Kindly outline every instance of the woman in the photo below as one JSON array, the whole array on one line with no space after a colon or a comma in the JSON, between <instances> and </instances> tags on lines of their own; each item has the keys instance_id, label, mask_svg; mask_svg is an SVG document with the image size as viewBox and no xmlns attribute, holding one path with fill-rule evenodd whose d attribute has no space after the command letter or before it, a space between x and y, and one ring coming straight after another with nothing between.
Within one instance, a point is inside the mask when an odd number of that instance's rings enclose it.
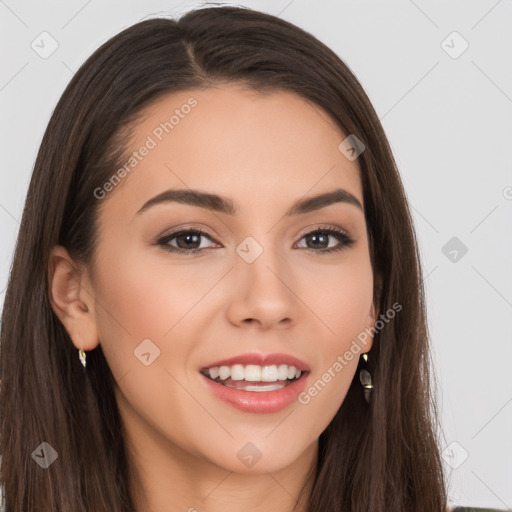
<instances>
[{"instance_id":1,"label":"woman","mask_svg":"<svg viewBox=\"0 0 512 512\"><path fill-rule=\"evenodd\" d=\"M60 99L44 136L29 187L2 317L1 454L6 511L155 511L159 510L444 511L448 505L438 445L436 409L429 380L429 357L420 261L405 194L384 131L363 89L346 65L316 38L283 20L247 9L224 7L193 10L179 20L151 19L132 26L105 43L80 68Z\"/></svg>"}]
</instances>

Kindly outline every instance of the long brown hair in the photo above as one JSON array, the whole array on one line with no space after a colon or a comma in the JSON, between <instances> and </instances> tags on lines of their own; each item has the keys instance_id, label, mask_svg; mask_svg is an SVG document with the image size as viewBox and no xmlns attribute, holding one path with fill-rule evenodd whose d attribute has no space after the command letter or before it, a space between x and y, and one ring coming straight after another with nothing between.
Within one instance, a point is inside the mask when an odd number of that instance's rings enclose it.
<instances>
[{"instance_id":1,"label":"long brown hair","mask_svg":"<svg viewBox=\"0 0 512 512\"><path fill-rule=\"evenodd\" d=\"M446 492L439 449L438 416L432 379L420 260L407 200L385 133L363 88L345 63L331 50L307 32L276 17L246 8L217 7L193 10L178 20L159 18L138 22L107 41L82 65L65 90L52 115L42 141L31 178L4 303L1 330L1 476L7 512L60 511L130 512L135 509L130 481L134 481L124 444L124 433L114 394L115 381L100 346L88 353L87 372L82 369L70 337L54 313L49 302L48 263L51 247L62 244L76 260L91 266L95 249L98 206L94 193L126 161L128 132L142 109L164 94L225 83L240 83L259 91L280 89L295 92L326 111L345 134L354 134L367 147L357 159L362 182L371 261L375 277L374 297L381 314L399 303L403 309L376 334L367 364L375 385L369 405L364 399L359 378L354 378L341 408L320 437L318 462L308 512L381 512L398 511L445 512ZM42 471L31 455L45 441L58 452L58 461Z\"/></svg>"}]
</instances>

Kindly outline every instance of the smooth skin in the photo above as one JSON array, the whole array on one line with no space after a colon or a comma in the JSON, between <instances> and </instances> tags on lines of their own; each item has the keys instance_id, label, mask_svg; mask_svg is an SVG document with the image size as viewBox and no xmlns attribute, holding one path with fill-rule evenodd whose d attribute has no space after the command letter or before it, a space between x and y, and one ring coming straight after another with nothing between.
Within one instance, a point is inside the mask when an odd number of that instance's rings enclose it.
<instances>
[{"instance_id":1,"label":"smooth skin","mask_svg":"<svg viewBox=\"0 0 512 512\"><path fill-rule=\"evenodd\" d=\"M375 325L379 312L374 308L373 282L364 212L352 204L340 202L301 215L283 216L295 201L341 188L352 194L364 205L357 161L350 161L337 148L346 137L322 109L291 92L260 93L231 84L203 90L191 90L167 95L148 107L129 144L133 151L141 147L154 130L193 95L198 103L116 187L100 200L99 245L95 255L96 273L72 260L64 247L54 246L49 263L52 307L72 338L73 346L89 351L101 345L117 383L116 395L134 467L141 473L150 511L291 511L301 488L317 463L318 439L340 407L357 369L357 355L306 405L296 402L274 414L258 414L239 411L212 395L198 371L213 361L251 352L292 354L309 364L308 387L320 378L351 345L360 333ZM160 203L136 214L146 201L168 189L194 189L230 198L240 209L235 216L177 202ZM354 242L336 252L322 252L344 243L330 234L318 237L307 234L329 226L344 229ZM146 367L133 353L146 338L160 349L161 354ZM249 264L235 250L249 236L263 248L262 254ZM236 453L249 441L261 452L261 459L250 468L242 463ZM180 227L200 229L208 234L197 239L180 236L160 245L156 242ZM204 248L202 253L186 254L186 248ZM371 335L360 353L371 350ZM302 502L296 510L307 510ZM145 510L139 502L137 512Z\"/></svg>"}]
</instances>

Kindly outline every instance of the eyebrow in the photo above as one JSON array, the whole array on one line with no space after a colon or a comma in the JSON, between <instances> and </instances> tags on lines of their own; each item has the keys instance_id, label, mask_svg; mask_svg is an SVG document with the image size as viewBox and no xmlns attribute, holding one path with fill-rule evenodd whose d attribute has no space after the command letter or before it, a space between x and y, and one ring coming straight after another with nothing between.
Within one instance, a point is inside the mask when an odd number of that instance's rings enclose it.
<instances>
[{"instance_id":1,"label":"eyebrow","mask_svg":"<svg viewBox=\"0 0 512 512\"><path fill-rule=\"evenodd\" d=\"M238 206L231 199L214 194L202 192L197 190L187 189L169 189L148 200L136 213L141 214L153 206L164 203L173 202L195 206L230 215L236 215L239 210ZM336 203L344 203L352 205L364 212L361 202L352 194L344 189L339 188L330 192L321 194L296 201L286 212L284 216L291 216L303 214L317 210Z\"/></svg>"}]
</instances>

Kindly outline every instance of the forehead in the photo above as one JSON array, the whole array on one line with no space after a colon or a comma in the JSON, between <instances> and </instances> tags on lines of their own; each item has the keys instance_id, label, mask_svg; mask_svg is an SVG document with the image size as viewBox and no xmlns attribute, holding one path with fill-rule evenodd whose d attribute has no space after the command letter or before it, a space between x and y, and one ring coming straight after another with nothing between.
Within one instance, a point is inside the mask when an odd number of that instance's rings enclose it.
<instances>
[{"instance_id":1,"label":"forehead","mask_svg":"<svg viewBox=\"0 0 512 512\"><path fill-rule=\"evenodd\" d=\"M272 207L272 197L282 206L282 202L339 188L345 188L363 202L359 171L356 163L347 159L338 147L346 136L325 111L295 93L287 91L259 92L232 85L200 90L187 90L165 95L147 107L133 129L131 138L127 143L131 157L126 168L125 177L111 196L114 201L135 212L147 198L169 188L193 188L233 198L236 204Z\"/></svg>"}]
</instances>

